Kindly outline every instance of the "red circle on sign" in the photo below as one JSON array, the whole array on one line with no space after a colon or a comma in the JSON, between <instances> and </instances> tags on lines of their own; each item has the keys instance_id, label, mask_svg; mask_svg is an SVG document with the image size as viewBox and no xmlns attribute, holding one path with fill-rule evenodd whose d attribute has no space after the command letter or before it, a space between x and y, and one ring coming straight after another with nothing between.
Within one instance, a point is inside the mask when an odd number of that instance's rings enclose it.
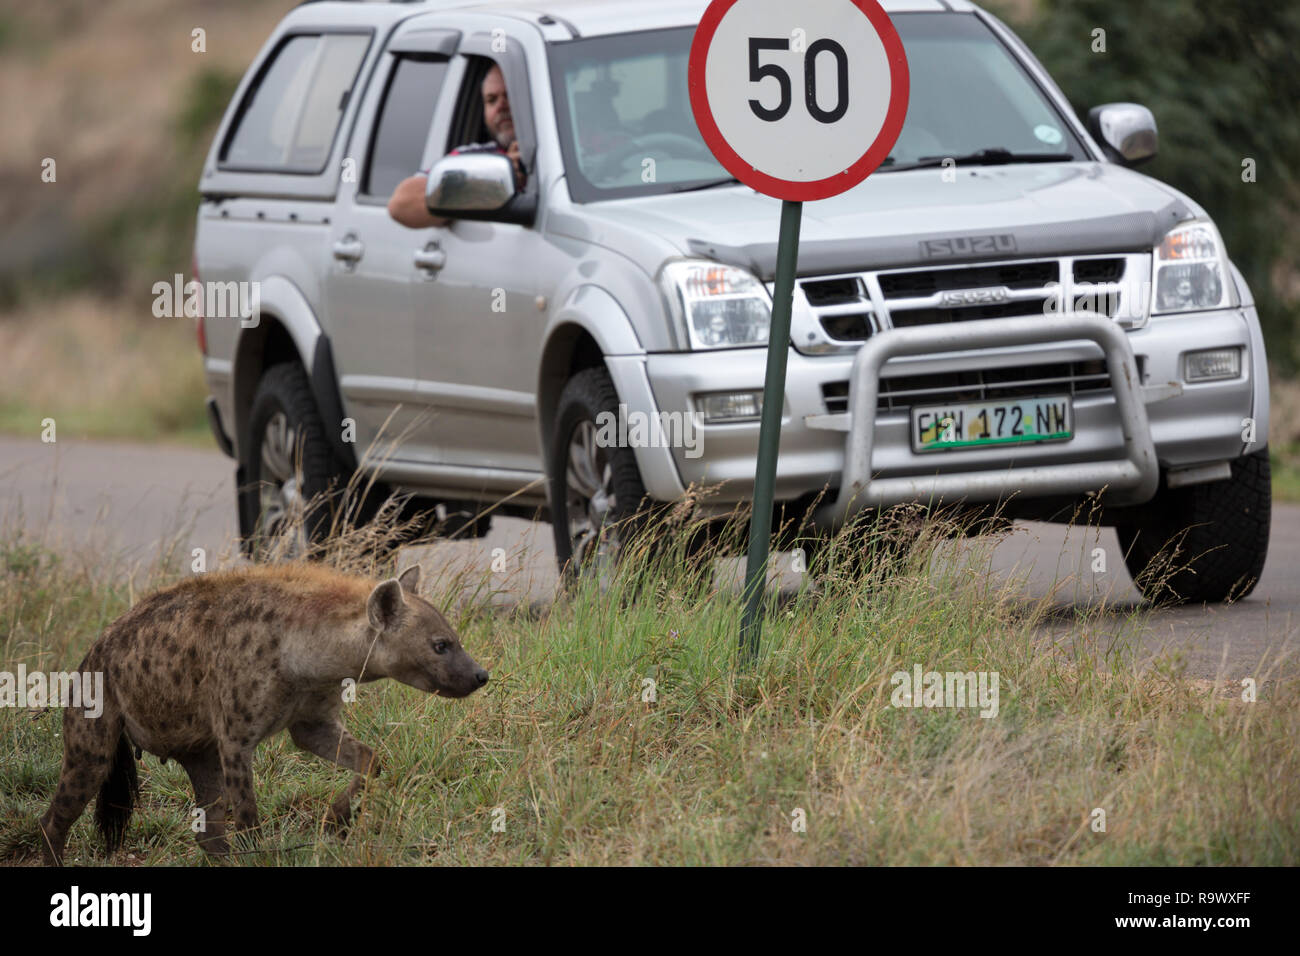
<instances>
[{"instance_id":1,"label":"red circle on sign","mask_svg":"<svg viewBox=\"0 0 1300 956\"><path fill-rule=\"evenodd\" d=\"M724 168L738 180L764 194L789 201L814 201L835 196L859 184L880 166L895 144L905 121L909 98L909 72L902 42L888 16L875 0L848 0L869 19L885 50L890 72L890 100L880 132L862 157L843 172L821 180L801 182L781 179L758 171L731 148L721 133L707 98L705 71L708 52L721 20L739 0L714 0L706 10L692 42L688 68L689 95L697 125L707 145Z\"/></svg>"}]
</instances>

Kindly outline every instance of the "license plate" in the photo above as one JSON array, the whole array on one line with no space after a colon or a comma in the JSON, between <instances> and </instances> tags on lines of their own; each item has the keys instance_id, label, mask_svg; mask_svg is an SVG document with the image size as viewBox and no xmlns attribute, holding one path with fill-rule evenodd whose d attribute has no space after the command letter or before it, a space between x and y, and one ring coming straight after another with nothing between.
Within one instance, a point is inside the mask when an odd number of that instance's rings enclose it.
<instances>
[{"instance_id":1,"label":"license plate","mask_svg":"<svg viewBox=\"0 0 1300 956\"><path fill-rule=\"evenodd\" d=\"M914 407L911 412L911 434L913 451L924 452L1070 440L1073 434L1072 402L1068 395L937 406Z\"/></svg>"}]
</instances>

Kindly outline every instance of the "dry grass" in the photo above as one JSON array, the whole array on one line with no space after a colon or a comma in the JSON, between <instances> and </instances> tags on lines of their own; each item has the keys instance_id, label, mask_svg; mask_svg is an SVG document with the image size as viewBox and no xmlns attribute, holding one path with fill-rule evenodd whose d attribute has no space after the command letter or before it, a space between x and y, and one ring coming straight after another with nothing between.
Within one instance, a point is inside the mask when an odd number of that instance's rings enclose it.
<instances>
[{"instance_id":1,"label":"dry grass","mask_svg":"<svg viewBox=\"0 0 1300 956\"><path fill-rule=\"evenodd\" d=\"M0 431L38 437L45 417L55 418L60 436L181 440L213 447L204 408L207 391L192 319L152 317L147 301L140 307L84 295L29 306L0 317Z\"/></svg>"},{"instance_id":2,"label":"dry grass","mask_svg":"<svg viewBox=\"0 0 1300 956\"><path fill-rule=\"evenodd\" d=\"M817 582L767 614L762 655L750 674L735 666L740 603L685 553L690 527L680 523L656 542L641 541L606 591L579 585L541 616L456 605L466 582L426 568L433 599L448 607L466 645L494 674L486 690L464 701L440 700L388 682L367 686L346 715L353 734L377 747L386 772L366 793L349 837L325 836L320 821L346 774L294 749L283 735L259 748L255 769L263 824L258 847L238 864L1295 864L1300 846L1300 689L1260 661L1261 700L1245 704L1234 683L1184 680L1174 664L1136 665L1141 615L1117 627L1111 615L1081 613L1067 642L1042 640L1043 606L1024 606L1014 585L981 573L988 539L951 539L943 520L929 520L893 571L853 572L845 556L864 542L842 538ZM73 667L97 632L132 601L121 571L56 557L10 536L0 552L0 669ZM35 859L34 823L56 782L60 756L58 714L34 722L13 709L0 712L0 859L19 864ZM143 864L206 864L185 826L191 795L181 770L144 760L144 796L121 851ZM891 707L892 675L916 665L939 671L996 671L1001 679L998 715L984 720L973 709ZM382 545L400 524L389 519L324 552L328 563L383 576L397 567ZM69 862L103 862L87 814L71 836ZM176 580L184 569L160 565L135 576L136 589ZM1096 809L1105 810L1105 831L1093 829ZM807 831L791 828L801 810Z\"/></svg>"}]
</instances>

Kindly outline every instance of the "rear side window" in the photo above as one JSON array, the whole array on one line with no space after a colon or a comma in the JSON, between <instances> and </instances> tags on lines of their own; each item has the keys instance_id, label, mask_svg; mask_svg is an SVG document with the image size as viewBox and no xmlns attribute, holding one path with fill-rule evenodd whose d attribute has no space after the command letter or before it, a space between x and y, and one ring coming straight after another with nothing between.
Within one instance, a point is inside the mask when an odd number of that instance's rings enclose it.
<instances>
[{"instance_id":1,"label":"rear side window","mask_svg":"<svg viewBox=\"0 0 1300 956\"><path fill-rule=\"evenodd\" d=\"M388 196L400 182L418 171L436 104L449 64L448 59L430 56L403 56L395 64L372 140L366 176L360 192L374 196Z\"/></svg>"},{"instance_id":2,"label":"rear side window","mask_svg":"<svg viewBox=\"0 0 1300 956\"><path fill-rule=\"evenodd\" d=\"M346 34L294 35L283 43L246 97L221 156L221 166L293 173L320 174L325 168L340 122L370 42L369 35Z\"/></svg>"}]
</instances>

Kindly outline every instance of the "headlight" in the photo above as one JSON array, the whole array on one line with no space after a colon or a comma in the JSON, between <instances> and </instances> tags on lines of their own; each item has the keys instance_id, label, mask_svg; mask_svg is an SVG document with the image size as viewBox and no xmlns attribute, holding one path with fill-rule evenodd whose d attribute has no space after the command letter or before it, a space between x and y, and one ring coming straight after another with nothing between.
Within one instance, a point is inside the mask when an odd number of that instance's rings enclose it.
<instances>
[{"instance_id":1,"label":"headlight","mask_svg":"<svg viewBox=\"0 0 1300 956\"><path fill-rule=\"evenodd\" d=\"M695 349L724 348L763 345L768 341L771 318L771 299L764 285L748 271L711 262L686 260L668 263L660 273L660 286L667 301L677 329L685 332L687 345Z\"/></svg>"},{"instance_id":2,"label":"headlight","mask_svg":"<svg viewBox=\"0 0 1300 956\"><path fill-rule=\"evenodd\" d=\"M1206 221L1193 221L1180 226L1170 232L1156 249L1153 258L1153 275L1154 297L1152 315L1231 307L1236 304L1222 243L1214 226Z\"/></svg>"}]
</instances>

